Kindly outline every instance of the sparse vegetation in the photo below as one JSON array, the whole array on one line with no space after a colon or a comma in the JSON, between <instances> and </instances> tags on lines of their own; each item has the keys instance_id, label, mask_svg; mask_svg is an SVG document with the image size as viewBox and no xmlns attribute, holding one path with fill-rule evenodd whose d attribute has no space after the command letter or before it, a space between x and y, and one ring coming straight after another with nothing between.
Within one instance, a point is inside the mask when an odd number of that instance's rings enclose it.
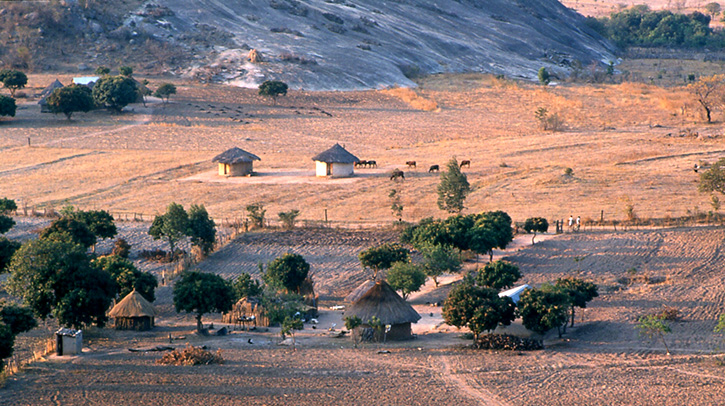
<instances>
[{"instance_id":1,"label":"sparse vegetation","mask_svg":"<svg viewBox=\"0 0 725 406\"><path fill-rule=\"evenodd\" d=\"M286 212L278 212L278 216L282 222L285 229L290 230L295 227L296 219L300 214L299 210L293 209Z\"/></svg>"},{"instance_id":2,"label":"sparse vegetation","mask_svg":"<svg viewBox=\"0 0 725 406\"><path fill-rule=\"evenodd\" d=\"M170 96L176 94L177 92L176 86L170 83L162 83L153 94L156 97L161 98L164 103L168 103Z\"/></svg>"},{"instance_id":3,"label":"sparse vegetation","mask_svg":"<svg viewBox=\"0 0 725 406\"><path fill-rule=\"evenodd\" d=\"M641 335L645 336L651 339L657 337L661 339L666 350L667 355L671 355L665 339L664 335L671 332L670 326L661 317L654 315L648 315L640 318L638 321L636 326Z\"/></svg>"},{"instance_id":4,"label":"sparse vegetation","mask_svg":"<svg viewBox=\"0 0 725 406\"><path fill-rule=\"evenodd\" d=\"M264 222L266 210L261 202L260 203L252 204L246 206L247 215L251 221L253 227L258 228L264 228Z\"/></svg>"},{"instance_id":5,"label":"sparse vegetation","mask_svg":"<svg viewBox=\"0 0 725 406\"><path fill-rule=\"evenodd\" d=\"M288 90L288 86L286 83L279 81L265 81L259 86L258 91L259 95L273 98L274 105L276 105L277 97L286 95Z\"/></svg>"}]
</instances>

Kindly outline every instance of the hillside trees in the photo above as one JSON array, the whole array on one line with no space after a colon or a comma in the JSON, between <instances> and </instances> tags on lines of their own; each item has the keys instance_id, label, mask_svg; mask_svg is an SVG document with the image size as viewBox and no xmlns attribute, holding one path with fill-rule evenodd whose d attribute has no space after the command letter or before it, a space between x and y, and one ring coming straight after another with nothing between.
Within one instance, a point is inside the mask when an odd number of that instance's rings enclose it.
<instances>
[{"instance_id":1,"label":"hillside trees","mask_svg":"<svg viewBox=\"0 0 725 406\"><path fill-rule=\"evenodd\" d=\"M310 266L301 255L295 254L287 253L270 262L267 266L267 270L263 276L265 283L271 286L279 288L283 288L289 293L299 293L301 287L309 272Z\"/></svg>"},{"instance_id":2,"label":"hillside trees","mask_svg":"<svg viewBox=\"0 0 725 406\"><path fill-rule=\"evenodd\" d=\"M665 347L667 355L670 355L669 349L666 342L664 335L671 332L671 328L661 316L655 315L648 315L640 318L635 327L640 330L640 334L650 338L659 337L662 341Z\"/></svg>"},{"instance_id":3,"label":"hillside trees","mask_svg":"<svg viewBox=\"0 0 725 406\"><path fill-rule=\"evenodd\" d=\"M198 331L202 331L203 327L202 320L202 316L207 313L218 312L225 312L231 310L234 302L234 292L229 283L219 276L214 274L187 271L181 274L174 287L173 294L173 300L176 311L181 312L194 313L196 317Z\"/></svg>"},{"instance_id":4,"label":"hillside trees","mask_svg":"<svg viewBox=\"0 0 725 406\"><path fill-rule=\"evenodd\" d=\"M688 85L687 88L695 97L696 101L698 102L705 112L706 118L708 123L711 123L712 118L711 117L713 110L721 106L725 95L725 75L721 74L699 78L696 82Z\"/></svg>"},{"instance_id":5,"label":"hillside trees","mask_svg":"<svg viewBox=\"0 0 725 406\"><path fill-rule=\"evenodd\" d=\"M9 267L11 273L7 283L8 292L23 299L25 304L29 306L38 317L44 319L53 314L61 325L69 326L79 329L88 324L104 325L106 321L106 311L116 293L114 283L107 272L92 267L83 247L72 243L42 239L38 239L24 244L13 257Z\"/></svg>"},{"instance_id":6,"label":"hillside trees","mask_svg":"<svg viewBox=\"0 0 725 406\"><path fill-rule=\"evenodd\" d=\"M4 366L3 360L10 357L13 354L15 337L20 333L29 331L38 325L33 315L32 310L26 307L16 305L3 300L0 303L0 371L2 371Z\"/></svg>"},{"instance_id":7,"label":"hillside trees","mask_svg":"<svg viewBox=\"0 0 725 406\"><path fill-rule=\"evenodd\" d=\"M172 258L175 252L176 243L187 235L189 224L189 217L182 205L173 202L169 204L165 213L155 217L148 232L155 240L164 239L169 243Z\"/></svg>"},{"instance_id":8,"label":"hillside trees","mask_svg":"<svg viewBox=\"0 0 725 406\"><path fill-rule=\"evenodd\" d=\"M548 226L549 226L548 222L545 218L539 217L534 217L530 218L527 218L523 227L526 232L529 233L533 232L532 244L535 244L535 239L537 231L538 232L544 233L548 231Z\"/></svg>"},{"instance_id":9,"label":"hillside trees","mask_svg":"<svg viewBox=\"0 0 725 406\"><path fill-rule=\"evenodd\" d=\"M176 86L170 83L162 83L156 90L153 95L161 99L164 103L168 103L170 96L177 93Z\"/></svg>"},{"instance_id":10,"label":"hillside trees","mask_svg":"<svg viewBox=\"0 0 725 406\"><path fill-rule=\"evenodd\" d=\"M72 114L76 112L87 112L94 108L94 102L91 89L86 86L78 85L73 85L67 86L54 90L47 99L47 105L51 112L55 114L61 113L65 115L67 120L71 120Z\"/></svg>"},{"instance_id":11,"label":"hillside trees","mask_svg":"<svg viewBox=\"0 0 725 406\"><path fill-rule=\"evenodd\" d=\"M564 278L559 278L556 282L555 287L561 290L569 296L571 313L571 326L574 327L575 313L575 307L586 308L587 303L597 296L598 298L598 287L594 283L585 281L584 280L572 277L568 277Z\"/></svg>"},{"instance_id":12,"label":"hillside trees","mask_svg":"<svg viewBox=\"0 0 725 406\"><path fill-rule=\"evenodd\" d=\"M6 272L8 266L14 253L21 247L21 243L9 239L5 237L0 237L0 274Z\"/></svg>"},{"instance_id":13,"label":"hillside trees","mask_svg":"<svg viewBox=\"0 0 725 406\"><path fill-rule=\"evenodd\" d=\"M0 116L7 116L14 117L16 113L17 107L15 99L11 97L0 95Z\"/></svg>"},{"instance_id":14,"label":"hillside trees","mask_svg":"<svg viewBox=\"0 0 725 406\"><path fill-rule=\"evenodd\" d=\"M441 179L437 189L438 197L437 204L440 209L452 213L460 213L464 207L464 202L471 189L466 176L461 171L457 161L454 157L450 159L446 166L446 170L440 175Z\"/></svg>"},{"instance_id":15,"label":"hillside trees","mask_svg":"<svg viewBox=\"0 0 725 406\"><path fill-rule=\"evenodd\" d=\"M508 326L515 318L515 305L509 297L499 297L497 291L493 289L477 286L471 281L464 281L452 290L443 305L443 317L447 324L458 327L468 327L474 335L474 342L478 341L480 334L485 331L492 331L499 325Z\"/></svg>"},{"instance_id":16,"label":"hillside trees","mask_svg":"<svg viewBox=\"0 0 725 406\"><path fill-rule=\"evenodd\" d=\"M436 288L439 284L438 277L446 273L457 273L461 270L460 251L453 247L442 245L427 245L419 249L423 256L423 260L420 266L424 273L434 281Z\"/></svg>"},{"instance_id":17,"label":"hillside trees","mask_svg":"<svg viewBox=\"0 0 725 406\"><path fill-rule=\"evenodd\" d=\"M565 325L568 318L568 311L570 303L568 295L560 290L528 289L521 293L519 301L517 305L521 316L524 327L540 334L544 334L548 331L554 328L559 328ZM561 338L561 330L559 329L559 335Z\"/></svg>"},{"instance_id":18,"label":"hillside trees","mask_svg":"<svg viewBox=\"0 0 725 406\"><path fill-rule=\"evenodd\" d=\"M24 88L27 83L27 76L23 72L15 70L9 69L0 70L0 82L2 82L3 86L9 90L12 98L14 98L15 94L18 89Z\"/></svg>"},{"instance_id":19,"label":"hillside trees","mask_svg":"<svg viewBox=\"0 0 725 406\"><path fill-rule=\"evenodd\" d=\"M138 96L137 86L134 80L128 77L121 75L116 76L105 76L97 81L92 90L93 99L99 106L104 106L113 111L119 113L127 105L136 101Z\"/></svg>"},{"instance_id":20,"label":"hillside trees","mask_svg":"<svg viewBox=\"0 0 725 406\"><path fill-rule=\"evenodd\" d=\"M426 278L426 274L422 271L418 265L407 262L397 262L392 265L387 273L387 282L393 289L401 292L403 299L407 299L410 293L418 291L424 285Z\"/></svg>"},{"instance_id":21,"label":"hillside trees","mask_svg":"<svg viewBox=\"0 0 725 406\"><path fill-rule=\"evenodd\" d=\"M96 243L96 237L85 223L69 217L63 217L52 222L51 225L40 232L39 238L43 240L63 242L67 242L79 245L87 249Z\"/></svg>"},{"instance_id":22,"label":"hillside trees","mask_svg":"<svg viewBox=\"0 0 725 406\"><path fill-rule=\"evenodd\" d=\"M260 296L263 292L263 288L260 283L256 279L252 278L250 274L243 272L238 278L232 281L232 287L235 294L235 298L237 301L243 298L250 297L255 297Z\"/></svg>"},{"instance_id":23,"label":"hillside trees","mask_svg":"<svg viewBox=\"0 0 725 406\"><path fill-rule=\"evenodd\" d=\"M268 97L272 97L274 105L276 105L277 96L286 95L288 90L288 86L286 83L279 81L272 81L266 81L259 85L258 90L259 95Z\"/></svg>"},{"instance_id":24,"label":"hillside trees","mask_svg":"<svg viewBox=\"0 0 725 406\"><path fill-rule=\"evenodd\" d=\"M216 226L213 220L209 217L208 213L203 205L191 204L188 214L188 228L187 233L190 238L192 245L200 248L204 255L208 255L213 249L216 238Z\"/></svg>"},{"instance_id":25,"label":"hillside trees","mask_svg":"<svg viewBox=\"0 0 725 406\"><path fill-rule=\"evenodd\" d=\"M713 19L718 15L720 14L721 10L721 5L716 2L712 2L705 5L704 8L710 16L712 20Z\"/></svg>"},{"instance_id":26,"label":"hillside trees","mask_svg":"<svg viewBox=\"0 0 725 406\"><path fill-rule=\"evenodd\" d=\"M550 82L550 75L546 68L545 67L541 67L538 71L537 75L539 83L545 86L549 84Z\"/></svg>"},{"instance_id":27,"label":"hillside trees","mask_svg":"<svg viewBox=\"0 0 725 406\"><path fill-rule=\"evenodd\" d=\"M393 243L387 243L374 247L372 247L359 253L358 257L363 267L373 269L373 280L377 279L377 275L380 270L388 269L396 262L408 262L410 254L410 251L401 245Z\"/></svg>"}]
</instances>

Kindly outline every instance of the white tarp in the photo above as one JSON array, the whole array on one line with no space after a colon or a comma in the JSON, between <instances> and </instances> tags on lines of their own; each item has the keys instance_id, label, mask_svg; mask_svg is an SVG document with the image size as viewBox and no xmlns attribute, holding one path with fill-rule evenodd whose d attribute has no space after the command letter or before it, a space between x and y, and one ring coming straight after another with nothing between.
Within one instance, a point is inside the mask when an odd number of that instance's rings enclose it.
<instances>
[{"instance_id":1,"label":"white tarp","mask_svg":"<svg viewBox=\"0 0 725 406\"><path fill-rule=\"evenodd\" d=\"M520 295L524 290L532 288L529 285L525 284L524 285L512 288L508 290L499 293L499 297L509 296L507 297L510 297L516 304L519 300Z\"/></svg>"}]
</instances>

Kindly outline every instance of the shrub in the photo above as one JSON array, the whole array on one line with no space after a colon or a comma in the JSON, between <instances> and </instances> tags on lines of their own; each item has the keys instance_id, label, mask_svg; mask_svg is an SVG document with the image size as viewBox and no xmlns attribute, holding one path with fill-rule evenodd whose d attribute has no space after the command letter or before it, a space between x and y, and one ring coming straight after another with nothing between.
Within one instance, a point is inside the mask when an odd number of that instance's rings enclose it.
<instances>
[{"instance_id":1,"label":"shrub","mask_svg":"<svg viewBox=\"0 0 725 406\"><path fill-rule=\"evenodd\" d=\"M194 347L188 344L184 349L176 349L164 355L161 359L157 361L158 364L169 365L186 366L216 364L223 364L224 360L222 356L221 349L217 350L215 354L200 347Z\"/></svg>"},{"instance_id":2,"label":"shrub","mask_svg":"<svg viewBox=\"0 0 725 406\"><path fill-rule=\"evenodd\" d=\"M248 216L252 222L252 226L256 228L264 228L264 220L266 211L261 203L256 203L258 204L253 204L246 206L246 210L248 214Z\"/></svg>"},{"instance_id":3,"label":"shrub","mask_svg":"<svg viewBox=\"0 0 725 406\"><path fill-rule=\"evenodd\" d=\"M283 224L284 228L288 230L295 228L296 219L300 214L299 210L294 209L287 212L279 212L278 215Z\"/></svg>"},{"instance_id":4,"label":"shrub","mask_svg":"<svg viewBox=\"0 0 725 406\"><path fill-rule=\"evenodd\" d=\"M112 251L112 255L116 255L123 258L128 258L130 253L131 246L124 238L120 238L114 241L114 247Z\"/></svg>"},{"instance_id":5,"label":"shrub","mask_svg":"<svg viewBox=\"0 0 725 406\"><path fill-rule=\"evenodd\" d=\"M480 337L478 341L473 346L478 349L502 350L515 351L526 351L543 350L543 341L529 338L523 338L507 334L487 334Z\"/></svg>"}]
</instances>

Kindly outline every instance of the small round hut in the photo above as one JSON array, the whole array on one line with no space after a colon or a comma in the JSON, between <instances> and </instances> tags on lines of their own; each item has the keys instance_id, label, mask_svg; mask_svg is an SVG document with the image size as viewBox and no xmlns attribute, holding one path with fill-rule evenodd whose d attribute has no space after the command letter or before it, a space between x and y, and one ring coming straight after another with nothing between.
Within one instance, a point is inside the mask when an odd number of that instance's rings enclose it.
<instances>
[{"instance_id":1,"label":"small round hut","mask_svg":"<svg viewBox=\"0 0 725 406\"><path fill-rule=\"evenodd\" d=\"M147 300L137 291L134 290L116 304L109 313L109 317L116 319L114 323L116 329L121 330L133 330L144 331L149 330L154 327L154 319L157 314L152 304Z\"/></svg>"},{"instance_id":2,"label":"small round hut","mask_svg":"<svg viewBox=\"0 0 725 406\"><path fill-rule=\"evenodd\" d=\"M218 163L218 172L220 176L234 177L235 176L250 176L253 172L253 160L261 161L261 158L253 154L236 147L234 147L218 155L212 159L212 162Z\"/></svg>"},{"instance_id":3,"label":"small round hut","mask_svg":"<svg viewBox=\"0 0 725 406\"><path fill-rule=\"evenodd\" d=\"M354 175L354 164L360 160L340 145L336 143L333 147L320 153L311 159L316 163L316 177L348 177Z\"/></svg>"},{"instance_id":4,"label":"small round hut","mask_svg":"<svg viewBox=\"0 0 725 406\"><path fill-rule=\"evenodd\" d=\"M371 279L367 279L356 288L349 294L344 299L344 301L350 303L354 303L358 300L371 289L375 286L375 281Z\"/></svg>"},{"instance_id":5,"label":"small round hut","mask_svg":"<svg viewBox=\"0 0 725 406\"><path fill-rule=\"evenodd\" d=\"M385 281L379 281L361 297L345 312L345 316L351 317L356 316L362 320L362 324L359 328L370 328L370 322L373 317L377 317L385 326L389 325L390 329L385 336L385 340L403 340L412 338L411 323L415 323L422 317Z\"/></svg>"}]
</instances>

